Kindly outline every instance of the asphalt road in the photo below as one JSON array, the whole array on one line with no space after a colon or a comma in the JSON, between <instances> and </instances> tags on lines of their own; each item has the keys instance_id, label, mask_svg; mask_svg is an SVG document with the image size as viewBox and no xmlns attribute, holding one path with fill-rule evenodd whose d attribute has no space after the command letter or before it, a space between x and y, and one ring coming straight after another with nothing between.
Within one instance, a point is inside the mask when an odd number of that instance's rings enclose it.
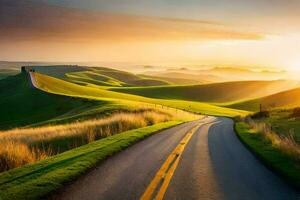
<instances>
[{"instance_id":1,"label":"asphalt road","mask_svg":"<svg viewBox=\"0 0 300 200\"><path fill-rule=\"evenodd\" d=\"M189 141L185 146L183 153L178 159L178 165L172 177L164 194L163 199L172 200L207 199L212 200L226 199L224 200L263 200L267 199L274 200L293 200L300 199L300 193L291 188L264 166L243 146L234 133L232 120L225 118L206 117L205 119L180 125L158 133L138 143L108 159L93 170L70 185L67 186L57 194L51 197L51 199L76 200L97 200L135 200L141 197L168 157L190 130L198 124L202 124L194 133Z\"/></svg>"}]
</instances>

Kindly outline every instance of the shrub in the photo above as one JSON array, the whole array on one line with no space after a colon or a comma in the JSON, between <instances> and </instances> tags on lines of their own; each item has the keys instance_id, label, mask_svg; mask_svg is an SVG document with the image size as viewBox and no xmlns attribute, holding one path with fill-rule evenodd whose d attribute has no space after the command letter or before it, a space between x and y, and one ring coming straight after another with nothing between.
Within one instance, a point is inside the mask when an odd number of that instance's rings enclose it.
<instances>
[{"instance_id":1,"label":"shrub","mask_svg":"<svg viewBox=\"0 0 300 200\"><path fill-rule=\"evenodd\" d=\"M261 112L257 112L252 115L251 116L252 119L255 119L268 118L270 115L269 111L259 111Z\"/></svg>"},{"instance_id":2,"label":"shrub","mask_svg":"<svg viewBox=\"0 0 300 200\"><path fill-rule=\"evenodd\" d=\"M292 113L291 116L291 117L298 118L300 117L300 107L296 107L298 108L294 108Z\"/></svg>"}]
</instances>

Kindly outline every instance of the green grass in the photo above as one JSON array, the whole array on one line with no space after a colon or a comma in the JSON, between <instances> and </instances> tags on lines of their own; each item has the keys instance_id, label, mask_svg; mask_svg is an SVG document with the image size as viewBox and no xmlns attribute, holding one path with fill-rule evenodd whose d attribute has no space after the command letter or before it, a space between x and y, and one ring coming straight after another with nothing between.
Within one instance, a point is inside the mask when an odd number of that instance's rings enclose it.
<instances>
[{"instance_id":1,"label":"green grass","mask_svg":"<svg viewBox=\"0 0 300 200\"><path fill-rule=\"evenodd\" d=\"M145 78L128 72L111 69L103 69L101 70L95 70L95 72L102 74L125 83L128 85L133 86L145 86L162 85L166 85L170 84L166 81L160 80L161 79Z\"/></svg>"},{"instance_id":2,"label":"green grass","mask_svg":"<svg viewBox=\"0 0 300 200\"><path fill-rule=\"evenodd\" d=\"M66 79L67 78L66 75L68 73L85 71L91 69L88 67L86 67L74 65L53 65L49 66L28 66L27 69L33 69L37 72L50 76L62 79Z\"/></svg>"},{"instance_id":3,"label":"green grass","mask_svg":"<svg viewBox=\"0 0 300 200\"><path fill-rule=\"evenodd\" d=\"M296 187L300 188L300 168L299 164L296 164L295 161L275 147L269 142L264 139L262 135L259 134L252 130L248 125L243 122L238 122L235 126L236 132L238 136L245 145L260 159L269 167L278 173L283 177L291 184L295 185Z\"/></svg>"},{"instance_id":4,"label":"green grass","mask_svg":"<svg viewBox=\"0 0 300 200\"><path fill-rule=\"evenodd\" d=\"M219 106L235 109L242 110L244 110L254 112L258 112L260 108L261 100L259 99L254 99L252 100L240 101L224 103L222 104L215 104Z\"/></svg>"},{"instance_id":5,"label":"green grass","mask_svg":"<svg viewBox=\"0 0 300 200\"><path fill-rule=\"evenodd\" d=\"M156 79L165 81L169 83L169 85L189 85L202 84L202 82L200 81L190 79L178 78L174 78L174 76L164 77L149 75L140 74L139 76L145 78Z\"/></svg>"},{"instance_id":6,"label":"green grass","mask_svg":"<svg viewBox=\"0 0 300 200\"><path fill-rule=\"evenodd\" d=\"M82 86L51 77L37 73L34 74L37 84L39 88L47 92L62 95L80 97L98 100L115 101L128 105L141 105L144 103L156 104L157 106L161 105L176 108L193 112L197 113L213 115L233 117L233 116L249 114L250 113L246 111L242 111L234 109L222 107L217 106L206 103L197 102L193 101L173 100L160 99L150 98L129 94L110 91L104 89Z\"/></svg>"},{"instance_id":7,"label":"green grass","mask_svg":"<svg viewBox=\"0 0 300 200\"><path fill-rule=\"evenodd\" d=\"M300 120L296 118L291 117L292 111L293 110L282 110L278 109L280 110L274 110L270 111L270 117L266 118L259 119L258 121L261 121L269 124L272 125L273 130L278 134L284 135L285 136L292 135L296 141L300 144Z\"/></svg>"},{"instance_id":8,"label":"green grass","mask_svg":"<svg viewBox=\"0 0 300 200\"><path fill-rule=\"evenodd\" d=\"M65 75L69 78L66 80L72 81L70 82L77 83L83 85L90 85L90 84L102 86L115 86L119 87L127 84L123 82L105 75L100 74L102 73L97 73L97 71L81 71L79 72L68 73Z\"/></svg>"},{"instance_id":9,"label":"green grass","mask_svg":"<svg viewBox=\"0 0 300 200\"><path fill-rule=\"evenodd\" d=\"M132 87L112 88L109 89L113 91L137 95L151 98L166 99L172 99L192 101L222 103L226 102L239 101L243 99L251 99L261 97L268 95L273 94L277 92L282 91L286 88L288 81L240 81L238 82L232 82L218 83L197 85L167 86L141 87Z\"/></svg>"},{"instance_id":10,"label":"green grass","mask_svg":"<svg viewBox=\"0 0 300 200\"><path fill-rule=\"evenodd\" d=\"M170 84L170 83L161 79L148 77L145 77L122 71L106 68L89 68L84 71L80 71L67 73L65 74L67 78L68 81L82 85L89 86L112 86L116 87L127 86L145 86L162 85L166 85Z\"/></svg>"},{"instance_id":11,"label":"green grass","mask_svg":"<svg viewBox=\"0 0 300 200\"><path fill-rule=\"evenodd\" d=\"M106 114L106 115L117 110L127 110L135 107L115 101L101 100L92 100L80 98L63 96L44 92L36 89L31 84L28 75L22 73L15 76L9 77L0 81L0 107L1 111L0 120L0 129L7 129L31 125L35 125L65 123L80 119L87 119L97 117Z\"/></svg>"},{"instance_id":12,"label":"green grass","mask_svg":"<svg viewBox=\"0 0 300 200\"><path fill-rule=\"evenodd\" d=\"M42 161L19 168L14 169L4 173L0 174L0 188L1 200L23 199L24 200L29 199L31 200L44 198L52 192L60 188L65 184L75 179L86 172L89 169L97 165L97 163L131 145L142 139L159 131L176 125L183 122L178 121L167 122L147 127L129 131L106 138L80 147L52 157Z\"/></svg>"},{"instance_id":13,"label":"green grass","mask_svg":"<svg viewBox=\"0 0 300 200\"><path fill-rule=\"evenodd\" d=\"M300 88L296 88L294 89L293 89L266 96L262 98L258 98L253 100L249 100L237 102L229 105L226 105L227 107L245 110L258 111L259 109L259 104L263 105L263 109L268 109L266 110L274 109L291 108L300 106Z\"/></svg>"},{"instance_id":14,"label":"green grass","mask_svg":"<svg viewBox=\"0 0 300 200\"><path fill-rule=\"evenodd\" d=\"M0 80L6 78L6 77L15 75L19 73L19 70L13 69L0 69Z\"/></svg>"}]
</instances>

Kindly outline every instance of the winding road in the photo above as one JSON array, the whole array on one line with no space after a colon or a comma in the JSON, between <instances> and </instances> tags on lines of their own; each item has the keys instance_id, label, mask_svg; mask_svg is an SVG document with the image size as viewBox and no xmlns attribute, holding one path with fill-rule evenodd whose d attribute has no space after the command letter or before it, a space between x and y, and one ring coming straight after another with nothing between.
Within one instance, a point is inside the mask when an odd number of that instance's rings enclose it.
<instances>
[{"instance_id":1,"label":"winding road","mask_svg":"<svg viewBox=\"0 0 300 200\"><path fill-rule=\"evenodd\" d=\"M229 200L295 200L300 199L300 193L291 188L263 165L243 146L234 133L232 120L225 118L207 117L201 120L183 124L160 132L138 143L108 159L86 175L66 187L50 199L60 200L123 200L147 199L184 200L203 199L216 200L222 199Z\"/></svg>"}]
</instances>

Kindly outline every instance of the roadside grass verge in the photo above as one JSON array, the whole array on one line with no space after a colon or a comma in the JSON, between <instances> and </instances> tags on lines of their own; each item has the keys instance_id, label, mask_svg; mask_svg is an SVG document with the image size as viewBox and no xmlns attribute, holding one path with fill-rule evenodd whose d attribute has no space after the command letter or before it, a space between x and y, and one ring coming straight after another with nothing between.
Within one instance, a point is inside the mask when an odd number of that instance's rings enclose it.
<instances>
[{"instance_id":1,"label":"roadside grass verge","mask_svg":"<svg viewBox=\"0 0 300 200\"><path fill-rule=\"evenodd\" d=\"M275 110L271 110L267 113L269 113L269 117L268 117L256 119L254 120L259 123L262 122L270 125L274 131L275 132L279 134L281 136L289 136L291 135L295 140L297 142L300 144L300 118L298 117L293 116L293 109L277 109Z\"/></svg>"},{"instance_id":2,"label":"roadside grass verge","mask_svg":"<svg viewBox=\"0 0 300 200\"><path fill-rule=\"evenodd\" d=\"M15 129L7 131L0 132L0 172L8 170L44 159L49 156L52 156L63 152L92 142L106 137L126 131L139 128L144 127L158 123L177 120L191 120L199 118L199 116L181 111L176 112L172 110L155 109L148 109L143 109L137 110L134 112L120 112L104 118L89 120L62 125L56 125L32 128Z\"/></svg>"},{"instance_id":3,"label":"roadside grass verge","mask_svg":"<svg viewBox=\"0 0 300 200\"><path fill-rule=\"evenodd\" d=\"M65 184L77 178L91 168L97 165L99 162L144 138L164 129L183 123L183 121L170 121L121 133L91 143L63 153L32 164L27 165L23 167L14 169L0 174L0 188L1 200L9 200L20 199L24 200L28 199L32 200L44 198L52 192L60 188Z\"/></svg>"},{"instance_id":4,"label":"roadside grass verge","mask_svg":"<svg viewBox=\"0 0 300 200\"><path fill-rule=\"evenodd\" d=\"M276 172L284 178L290 184L300 188L300 178L299 145L295 151L294 147L288 145L298 145L295 143L285 139L281 139L276 135L268 136L264 135L261 131L257 130L244 122L237 122L235 125L236 132L241 141L261 160L262 160L264 164ZM282 140L281 142L277 140Z\"/></svg>"}]
</instances>

